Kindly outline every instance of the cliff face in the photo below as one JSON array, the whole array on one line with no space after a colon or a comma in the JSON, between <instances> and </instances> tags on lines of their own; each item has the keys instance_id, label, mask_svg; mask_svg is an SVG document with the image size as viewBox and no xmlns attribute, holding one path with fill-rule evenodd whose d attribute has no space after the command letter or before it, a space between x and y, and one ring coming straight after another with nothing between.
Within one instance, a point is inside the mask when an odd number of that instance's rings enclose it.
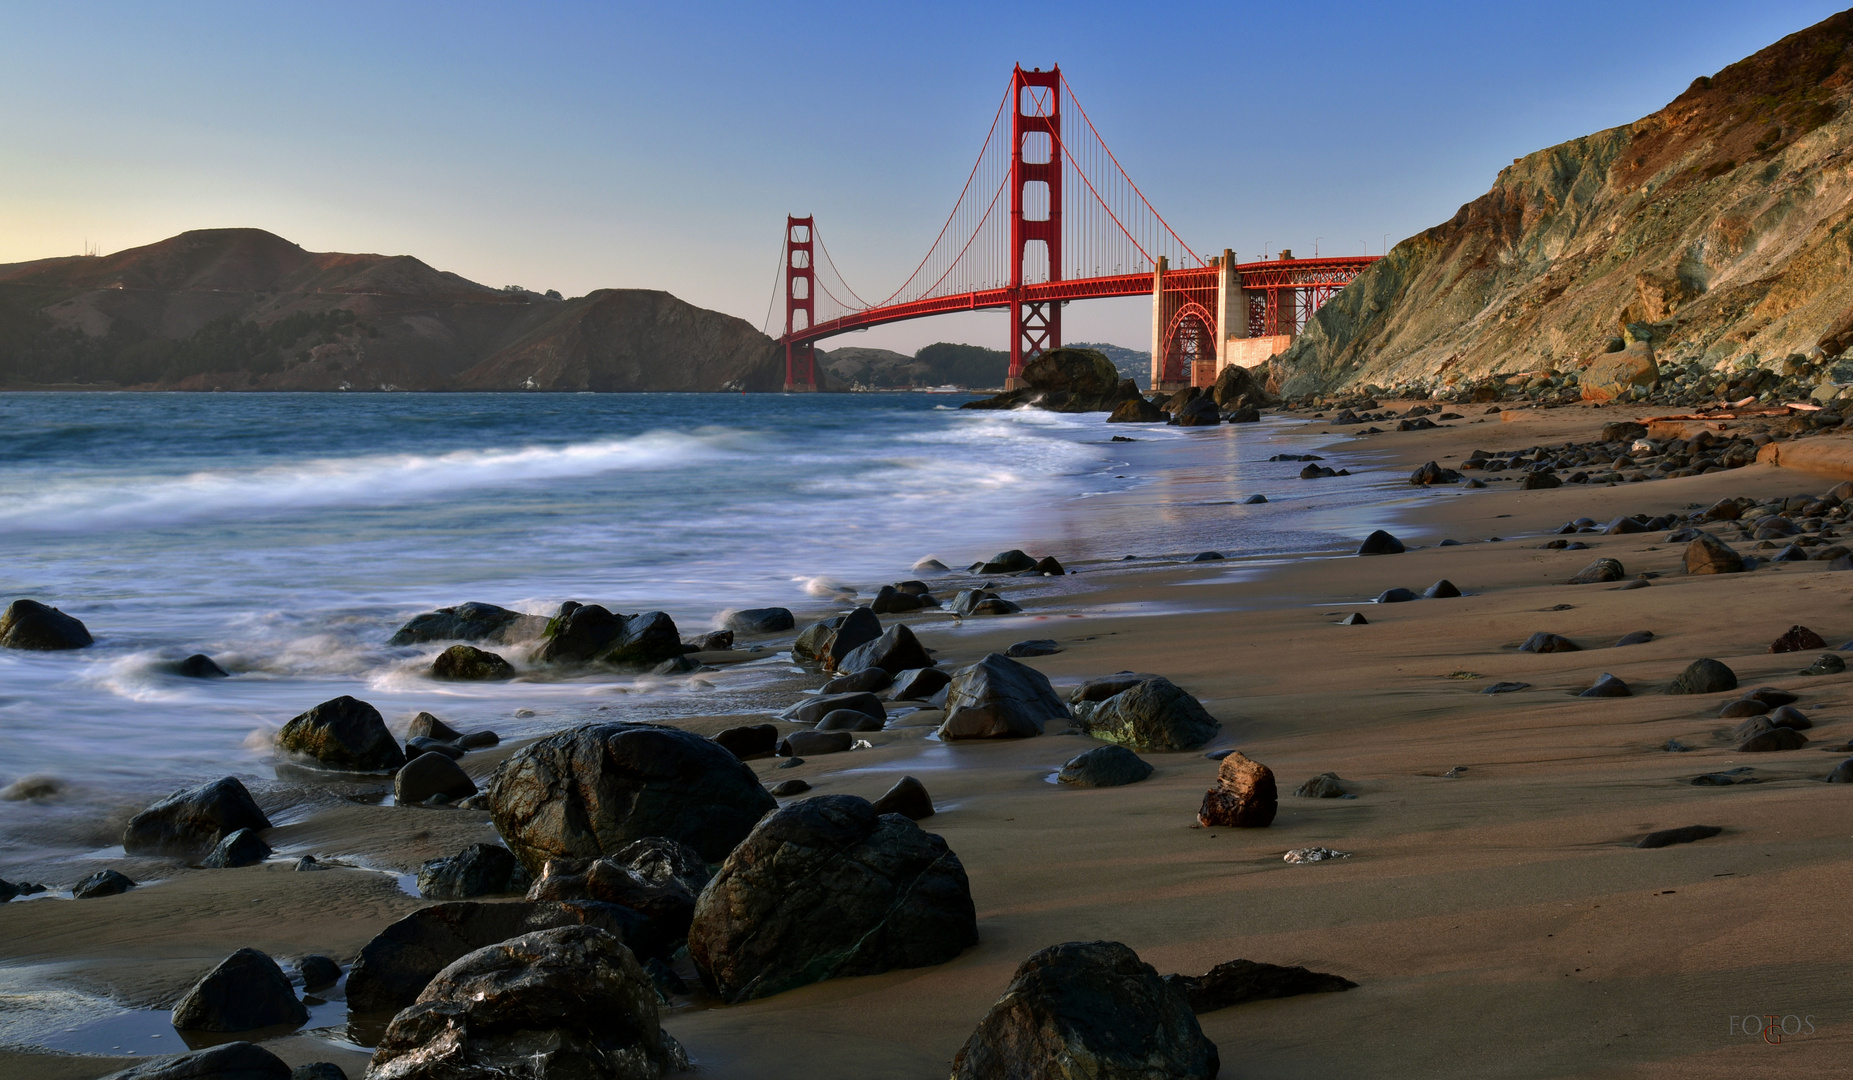
<instances>
[{"instance_id":1,"label":"cliff face","mask_svg":"<svg viewBox=\"0 0 1853 1080\"><path fill-rule=\"evenodd\" d=\"M1853 109L1853 12L1842 12L1694 84L1665 108L1639 121L1534 153L1503 170L1491 191L1461 208L1452 220L1402 242L1317 313L1279 364L1286 393L1321 392L1354 383L1457 383L1492 373L1573 367L1600 354L1627 323L1651 323L1660 354L1717 363L1770 362L1818 348L1831 357L1853 346Z\"/></svg>"},{"instance_id":2,"label":"cliff face","mask_svg":"<svg viewBox=\"0 0 1853 1080\"><path fill-rule=\"evenodd\" d=\"M302 390L664 390L779 389L783 357L770 339L739 319L694 307L663 292L609 289L572 299L490 288L403 256L311 252L260 229L199 230L105 257L74 257L0 266L0 386L116 386L149 389Z\"/></svg>"}]
</instances>

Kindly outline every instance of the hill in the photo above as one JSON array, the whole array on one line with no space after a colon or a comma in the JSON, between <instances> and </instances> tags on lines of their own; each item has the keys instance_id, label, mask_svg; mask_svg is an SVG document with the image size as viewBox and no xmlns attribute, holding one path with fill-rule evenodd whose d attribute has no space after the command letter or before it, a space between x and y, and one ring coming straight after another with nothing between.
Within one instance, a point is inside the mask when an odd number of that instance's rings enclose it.
<instances>
[{"instance_id":1,"label":"hill","mask_svg":"<svg viewBox=\"0 0 1853 1080\"><path fill-rule=\"evenodd\" d=\"M1628 324L1650 333L1661 357L1713 367L1771 365L1799 353L1817 364L1853 346L1853 80L1853 13L1843 11L1709 77L1701 77L1666 107L1636 122L1533 153L1502 170L1490 192L1462 207L1453 219L1402 242L1318 312L1277 364L1283 390L1296 395L1359 384L1455 386L1490 373L1572 367L1603 352Z\"/></svg>"},{"instance_id":2,"label":"hill","mask_svg":"<svg viewBox=\"0 0 1853 1080\"><path fill-rule=\"evenodd\" d=\"M705 310L655 290L601 290L576 298L484 286L406 256L313 252L260 229L199 230L109 256L56 258L0 266L0 388L73 387L204 390L664 390L779 389L783 358L772 341L743 320Z\"/></svg>"}]
</instances>

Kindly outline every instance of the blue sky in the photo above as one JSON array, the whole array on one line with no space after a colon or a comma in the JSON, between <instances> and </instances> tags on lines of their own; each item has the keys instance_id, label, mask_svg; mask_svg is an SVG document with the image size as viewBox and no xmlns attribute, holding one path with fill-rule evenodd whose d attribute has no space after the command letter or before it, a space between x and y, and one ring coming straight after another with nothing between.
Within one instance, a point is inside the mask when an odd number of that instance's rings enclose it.
<instances>
[{"instance_id":1,"label":"blue sky","mask_svg":"<svg viewBox=\"0 0 1853 1080\"><path fill-rule=\"evenodd\" d=\"M1371 252L1451 216L1516 156L1653 112L1691 82L1839 9L1799 0L1497 4L1477 3L1171 4L273 3L0 3L0 262L137 246L193 227L260 226L314 249L410 254L478 281L581 293L604 286L661 288L760 325L768 305L784 214L815 212L838 265L864 295L887 292L914 266L949 211L1015 64L1061 66L1106 139L1155 205L1198 250L1278 251ZM910 350L938 339L1006 346L1003 316L971 315L895 325L832 342ZM1148 304L1115 300L1068 308L1066 337L1145 346Z\"/></svg>"}]
</instances>

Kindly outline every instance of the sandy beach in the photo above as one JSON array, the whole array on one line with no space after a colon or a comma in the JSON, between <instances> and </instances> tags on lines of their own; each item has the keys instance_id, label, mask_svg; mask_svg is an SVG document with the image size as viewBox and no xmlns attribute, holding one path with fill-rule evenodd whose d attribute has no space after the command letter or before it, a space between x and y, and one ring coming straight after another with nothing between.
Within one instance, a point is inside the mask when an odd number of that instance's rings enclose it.
<instances>
[{"instance_id":1,"label":"sandy beach","mask_svg":"<svg viewBox=\"0 0 1853 1080\"><path fill-rule=\"evenodd\" d=\"M929 738L937 713L912 713L867 736L874 747L778 770L779 758L749 762L763 780L805 779L815 794L879 795L905 774L922 780L939 810L921 826L945 839L969 872L981 940L948 964L829 981L733 1007L696 995L662 1015L706 1078L940 1077L1026 955L1059 941L1124 941L1161 972L1199 973L1235 957L1343 975L1356 989L1246 1004L1201 1015L1228 1077L1570 1077L1842 1076L1853 1037L1852 787L1818 782L1848 754L1823 752L1853 739L1851 674L1801 676L1818 651L1770 654L1768 645L1792 625L1810 626L1833 647L1853 636L1853 578L1820 562L1768 563L1748 574L1687 575L1665 532L1577 535L1589 550L1542 549L1566 520L1680 512L1727 497L1817 495L1844 479L1833 455L1790 454L1790 461L1652 482L1532 490L1411 487L1393 530L1412 550L1375 558L1335 550L1199 563L1150 559L1075 563L1058 585L998 580L1006 596L1026 596L1024 614L955 621L939 612L900 616L950 669L1027 638L1055 638L1063 652L1029 660L1061 689L1123 669L1162 674L1195 695L1224 726L1205 748L1142 755L1157 771L1132 786L1075 791L1050 782L1064 762L1098 743L1075 734L951 744ZM46 899L0 905L0 958L20 989L56 988L161 1010L234 947L250 946L283 958L323 952L345 965L376 932L422 903L394 875L495 835L485 812L364 805L337 788L283 784L258 796L274 822L273 847L368 866L299 874L285 861L207 872L155 860L122 864L148 886L73 907ZM1386 432L1341 447L1334 456L1403 474L1429 460L1453 467L1471 451L1590 440L1625 409L1576 407L1461 420L1430 431ZM1798 751L1738 754L1718 709L1738 693L1669 697L1659 691L1699 657L1728 664L1743 686L1791 689L1816 725ZM1280 782L1280 814L1267 829L1197 828L1195 813L1219 766L1204 753L1234 747L1271 768ZM0 1077L88 1080L125 1066L121 1057L0 1051ZM327 1060L362 1076L367 1051L304 1033L265 1043L290 1064ZM1722 826L1722 835L1654 851L1632 846L1646 832L1693 824ZM1615 558L1647 587L1565 582L1597 557ZM1772 1042L1742 1029L1741 1016L1805 1017L1806 1030ZM1377 606L1386 588L1423 589L1446 578L1466 595ZM1296 798L1293 788L1330 770L1357 798ZM1540 630L1570 637L1582 651L1532 655L1515 647ZM1626 681L1635 697L1576 698L1605 672ZM1759 783L1694 787L1692 777L1749 766ZM753 719L730 714L672 721L702 735ZM463 760L479 784L519 742ZM1319 845L1351 856L1295 866L1282 853ZM1316 502L1317 479L1267 496ZM1500 680L1530 683L1514 694L1481 693ZM1654 640L1617 649L1614 640L1644 629ZM824 680L792 675L790 699Z\"/></svg>"}]
</instances>

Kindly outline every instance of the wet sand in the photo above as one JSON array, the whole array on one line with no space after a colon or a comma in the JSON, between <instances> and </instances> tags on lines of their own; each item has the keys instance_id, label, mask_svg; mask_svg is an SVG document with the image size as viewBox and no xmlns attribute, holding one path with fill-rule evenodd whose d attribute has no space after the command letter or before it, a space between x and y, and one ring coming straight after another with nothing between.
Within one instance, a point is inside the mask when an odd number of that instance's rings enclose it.
<instances>
[{"instance_id":1,"label":"wet sand","mask_svg":"<svg viewBox=\"0 0 1853 1080\"><path fill-rule=\"evenodd\" d=\"M959 666L1025 637L1055 637L1065 651L1029 661L1061 686L1122 669L1161 673L1197 695L1225 726L1205 750L1236 746L1272 768L1281 785L1281 814L1267 830L1196 829L1194 812L1217 767L1201 752L1142 755L1158 769L1145 783L1074 791L1048 782L1065 760L1097 744L1074 734L952 747L928 739L930 713L870 736L876 749L815 758L792 770L752 763L765 780L807 779L816 793L879 794L903 773L921 778L941 811L922 825L944 836L970 873L981 943L942 966L827 982L740 1006L678 1008L663 1019L709 1078L939 1077L1025 955L1053 942L1099 938L1125 941L1161 971L1199 972L1236 957L1342 974L1358 989L1237 1006L1201 1017L1230 1077L1843 1076L1853 1032L1853 787L1817 782L1844 756L1819 749L1853 739L1853 675L1801 677L1813 654L1767 654L1768 642L1798 622L1837 644L1853 636L1853 577L1807 562L1740 575L1687 577L1664 533L1581 537L1591 551L1540 551L1545 532L1572 518L1671 512L1726 496L1818 494L1842 477L1759 464L1698 477L1545 491L1414 489L1400 537L1420 550L1365 559L1337 551L1206 564L1088 564L1021 616L952 622L941 614L907 618L944 665ZM320 951L347 963L368 937L418 904L388 873L336 869L307 875L273 864L230 871L169 870L163 883L79 906L39 900L0 906L0 962L144 1007L166 1005L232 948L248 944L284 958ZM270 841L402 870L493 834L482 813L384 807L307 794ZM1663 696L1658 690L1700 656L1728 663L1744 685L1794 689L1817 724L1800 751L1737 755L1716 712L1729 695ZM1347 450L1401 468L1489 449L1589 438L1622 411L1575 408L1372 438ZM4 1052L0 1076L95 1078L123 1060ZM1563 583L1598 556L1662 575L1642 589ZM298 1035L268 1045L292 1063L333 1059L358 1078L366 1055ZM1744 1014L1810 1017L1812 1030L1771 1045L1732 1026ZM1630 846L1646 831L1692 824L1723 826L1716 838L1654 851ZM1444 577L1469 595L1376 607L1369 600L1394 585L1419 590ZM1297 799L1292 788L1329 769L1349 783L1357 799ZM1572 637L1585 651L1531 656L1513 647L1540 629ZM1605 671L1635 687L1631 699L1574 698ZM1695 788L1691 777L1748 765L1761 784ZM1292 866L1280 854L1312 845L1352 852L1350 859ZM1500 679L1532 683L1531 690L1491 697L1478 692ZM480 777L513 748L464 761ZM1645 646L1606 647L1635 629L1657 635ZM1316 480L1268 496L1316 499ZM683 720L705 734L741 717ZM1349 611L1364 611L1369 626L1337 625Z\"/></svg>"}]
</instances>

